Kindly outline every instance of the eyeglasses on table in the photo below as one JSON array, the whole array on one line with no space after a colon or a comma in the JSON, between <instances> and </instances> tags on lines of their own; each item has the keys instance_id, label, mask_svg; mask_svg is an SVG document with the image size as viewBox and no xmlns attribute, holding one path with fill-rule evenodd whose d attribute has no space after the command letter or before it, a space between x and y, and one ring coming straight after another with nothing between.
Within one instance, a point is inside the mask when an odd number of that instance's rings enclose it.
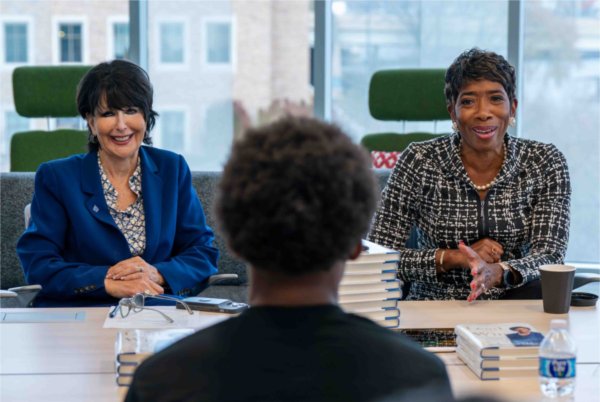
<instances>
[{"instance_id":1,"label":"eyeglasses on table","mask_svg":"<svg viewBox=\"0 0 600 402\"><path fill-rule=\"evenodd\" d=\"M182 305L190 315L194 313L187 304L181 300L175 297L163 295L153 295L146 293L138 293L129 298L122 298L116 306L110 311L109 316L111 318L115 317L119 313L122 318L126 318L133 310L133 313L137 313L143 310L149 310L158 313L166 319L170 323L174 323L173 319L163 312L155 308L151 307L145 306L145 299L150 298L173 301Z\"/></svg>"}]
</instances>

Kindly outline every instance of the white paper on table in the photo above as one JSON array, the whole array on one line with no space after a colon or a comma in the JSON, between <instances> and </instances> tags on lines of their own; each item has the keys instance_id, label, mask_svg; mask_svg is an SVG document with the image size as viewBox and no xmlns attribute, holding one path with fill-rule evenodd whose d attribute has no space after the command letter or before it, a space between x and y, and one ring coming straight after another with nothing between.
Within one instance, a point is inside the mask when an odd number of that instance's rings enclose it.
<instances>
[{"instance_id":1,"label":"white paper on table","mask_svg":"<svg viewBox=\"0 0 600 402\"><path fill-rule=\"evenodd\" d=\"M153 306L152 308L159 310L174 320L171 324L160 314L155 311L145 309L137 312L130 311L129 315L124 318L118 312L112 319L109 315L112 308L109 309L104 323L103 328L143 329L193 328L191 329L203 329L230 318L230 314L213 313L196 311L191 315L184 309L177 309L173 306Z\"/></svg>"}]
</instances>

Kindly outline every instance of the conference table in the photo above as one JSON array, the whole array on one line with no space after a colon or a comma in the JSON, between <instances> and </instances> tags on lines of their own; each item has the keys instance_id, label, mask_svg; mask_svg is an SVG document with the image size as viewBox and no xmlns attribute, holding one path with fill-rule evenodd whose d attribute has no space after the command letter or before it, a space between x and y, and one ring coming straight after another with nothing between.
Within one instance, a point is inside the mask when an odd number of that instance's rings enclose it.
<instances>
[{"instance_id":1,"label":"conference table","mask_svg":"<svg viewBox=\"0 0 600 402\"><path fill-rule=\"evenodd\" d=\"M71 308L67 309L0 309L0 400L13 402L26 401L92 401L121 401L126 390L115 383L114 344L118 328L102 328L108 312L108 308ZM401 315L400 328L407 329L432 328L452 328L459 323L527 322L545 333L552 318L566 318L578 347L575 401L600 401L600 311L595 307L572 307L568 315L543 314L541 300L507 300L503 301L477 301L473 303L462 301L434 301L400 302ZM543 401L536 377L481 381L457 358L454 351L436 354L445 362L455 396L463 397L475 394L492 396L508 401ZM66 321L6 322L5 317L26 317L35 313L39 318L41 313L75 315L80 319ZM216 314L195 312L195 314Z\"/></svg>"}]
</instances>

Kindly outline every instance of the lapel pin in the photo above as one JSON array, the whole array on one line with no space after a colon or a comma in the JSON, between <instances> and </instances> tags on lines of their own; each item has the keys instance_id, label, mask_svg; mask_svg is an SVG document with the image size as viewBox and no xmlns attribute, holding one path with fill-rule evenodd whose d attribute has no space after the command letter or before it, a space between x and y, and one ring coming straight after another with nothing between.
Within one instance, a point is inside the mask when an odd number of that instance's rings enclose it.
<instances>
[{"instance_id":1,"label":"lapel pin","mask_svg":"<svg viewBox=\"0 0 600 402\"><path fill-rule=\"evenodd\" d=\"M96 205L94 205L92 209L96 214L99 210L98 206Z\"/></svg>"}]
</instances>

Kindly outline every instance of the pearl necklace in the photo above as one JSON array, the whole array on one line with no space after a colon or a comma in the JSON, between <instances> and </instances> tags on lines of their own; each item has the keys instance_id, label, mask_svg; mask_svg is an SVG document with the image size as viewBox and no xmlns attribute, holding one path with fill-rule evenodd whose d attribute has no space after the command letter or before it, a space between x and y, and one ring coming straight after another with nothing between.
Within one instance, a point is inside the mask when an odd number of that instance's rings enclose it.
<instances>
[{"instance_id":1,"label":"pearl necklace","mask_svg":"<svg viewBox=\"0 0 600 402\"><path fill-rule=\"evenodd\" d=\"M479 192L488 190L490 188L495 184L498 178L499 171L497 175L489 183L482 185L476 185L472 180L467 173L467 178L472 187L473 187ZM503 165L507 155L506 145L507 144L503 143ZM462 150L462 145L461 148Z\"/></svg>"}]
</instances>

